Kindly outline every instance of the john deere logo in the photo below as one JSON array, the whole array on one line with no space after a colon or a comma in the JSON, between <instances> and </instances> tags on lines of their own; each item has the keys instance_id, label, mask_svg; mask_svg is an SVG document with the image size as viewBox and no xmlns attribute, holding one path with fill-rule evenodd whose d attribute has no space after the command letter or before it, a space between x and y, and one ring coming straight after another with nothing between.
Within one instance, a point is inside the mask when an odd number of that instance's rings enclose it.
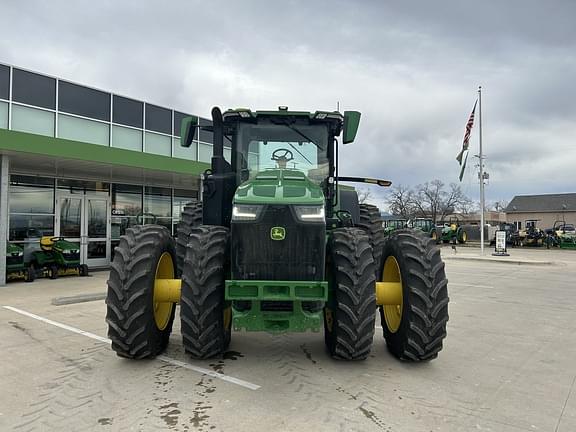
<instances>
[{"instance_id":1,"label":"john deere logo","mask_svg":"<svg viewBox=\"0 0 576 432\"><path fill-rule=\"evenodd\" d=\"M270 233L271 239L273 240L280 241L285 239L285 233L286 235L285 228L283 227L272 227Z\"/></svg>"}]
</instances>

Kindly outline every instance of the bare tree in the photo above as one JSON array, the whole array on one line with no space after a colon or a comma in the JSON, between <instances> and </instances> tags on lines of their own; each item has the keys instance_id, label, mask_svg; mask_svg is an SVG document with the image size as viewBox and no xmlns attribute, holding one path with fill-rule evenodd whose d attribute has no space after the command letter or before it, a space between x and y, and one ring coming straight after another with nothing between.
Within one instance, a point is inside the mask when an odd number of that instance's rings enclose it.
<instances>
[{"instance_id":1,"label":"bare tree","mask_svg":"<svg viewBox=\"0 0 576 432\"><path fill-rule=\"evenodd\" d=\"M458 204L457 209L461 214L467 215L475 213L479 211L479 204L476 202L465 196L462 202Z\"/></svg>"},{"instance_id":2,"label":"bare tree","mask_svg":"<svg viewBox=\"0 0 576 432\"><path fill-rule=\"evenodd\" d=\"M437 179L417 186L414 193L413 203L419 216L424 217L430 217L435 223L444 219L448 215L464 208L468 209L471 205L471 201L462 191L459 185L452 183L449 186L449 190L445 190L445 184L441 181Z\"/></svg>"},{"instance_id":3,"label":"bare tree","mask_svg":"<svg viewBox=\"0 0 576 432\"><path fill-rule=\"evenodd\" d=\"M391 213L406 219L413 217L415 209L414 208L413 198L414 192L409 187L399 184L400 185L393 186L390 191L386 200Z\"/></svg>"},{"instance_id":4,"label":"bare tree","mask_svg":"<svg viewBox=\"0 0 576 432\"><path fill-rule=\"evenodd\" d=\"M504 200L498 200L500 201L495 201L487 206L489 210L493 210L499 212L503 212L506 207L508 206L508 202Z\"/></svg>"}]
</instances>

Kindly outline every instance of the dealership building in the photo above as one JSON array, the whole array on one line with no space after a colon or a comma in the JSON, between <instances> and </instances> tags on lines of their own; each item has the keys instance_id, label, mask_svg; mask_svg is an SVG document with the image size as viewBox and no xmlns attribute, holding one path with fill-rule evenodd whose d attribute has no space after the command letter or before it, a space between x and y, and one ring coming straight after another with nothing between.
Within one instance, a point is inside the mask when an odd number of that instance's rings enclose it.
<instances>
[{"instance_id":1,"label":"dealership building","mask_svg":"<svg viewBox=\"0 0 576 432\"><path fill-rule=\"evenodd\" d=\"M5 249L7 242L19 244L24 248L25 257L39 247L39 236L61 236L80 244L80 260L92 268L108 266L120 237L130 225L152 223L163 225L174 232L183 205L198 196L199 176L208 166L212 153L212 134L201 129L197 140L188 148L180 147L180 122L191 114L13 66L0 63L0 258L0 285L5 283ZM209 120L194 116L200 125L210 125ZM230 149L225 147L225 156L229 159Z\"/></svg>"}]
</instances>

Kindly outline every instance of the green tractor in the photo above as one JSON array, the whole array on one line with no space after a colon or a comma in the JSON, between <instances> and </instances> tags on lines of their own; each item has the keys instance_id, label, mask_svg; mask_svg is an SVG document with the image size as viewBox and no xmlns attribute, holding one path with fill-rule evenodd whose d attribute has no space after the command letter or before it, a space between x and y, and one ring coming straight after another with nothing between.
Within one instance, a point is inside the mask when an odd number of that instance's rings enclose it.
<instances>
[{"instance_id":1,"label":"green tractor","mask_svg":"<svg viewBox=\"0 0 576 432\"><path fill-rule=\"evenodd\" d=\"M336 359L361 360L368 356L372 347L377 310L381 317L384 337L390 352L400 359L416 361L434 359L442 348L448 317L447 281L439 250L432 240L413 230L397 230L385 239L379 210L375 206L359 204L356 191L338 186L340 182L354 181L389 186L388 180L338 176L338 136L346 144L353 142L360 120L360 112L290 111L283 106L276 111L227 110L223 115L218 107L212 110L212 126L204 128L213 132L214 142L211 168L202 175L202 201L191 203L183 210L175 241L165 227L154 225L137 226L127 229L116 250L108 282L106 319L113 350L121 357L137 359L159 356L167 346L175 317L176 304L180 304L180 326L185 351L195 359L205 359L223 355L230 344L232 331L299 332L324 330L325 344L330 355ZM190 146L198 127L193 118L182 121L181 145ZM223 139L231 142L231 162L223 158Z\"/></svg>"},{"instance_id":2,"label":"green tractor","mask_svg":"<svg viewBox=\"0 0 576 432\"><path fill-rule=\"evenodd\" d=\"M41 250L34 251L31 256L29 266L34 273L46 273L50 279L55 279L62 275L74 274L82 276L88 276L89 272L88 265L80 263L80 246L76 243L70 242L62 237L57 237L45 236L40 239L40 246Z\"/></svg>"},{"instance_id":3,"label":"green tractor","mask_svg":"<svg viewBox=\"0 0 576 432\"><path fill-rule=\"evenodd\" d=\"M384 230L385 235L388 236L392 233L397 230L406 228L408 223L409 222L405 219L391 219L383 222Z\"/></svg>"},{"instance_id":4,"label":"green tractor","mask_svg":"<svg viewBox=\"0 0 576 432\"><path fill-rule=\"evenodd\" d=\"M25 264L24 259L24 249L19 245L11 243L7 243L6 256L6 274L8 280L19 279L23 279L27 282L33 282L35 278L34 270Z\"/></svg>"},{"instance_id":5,"label":"green tractor","mask_svg":"<svg viewBox=\"0 0 576 432\"><path fill-rule=\"evenodd\" d=\"M411 226L414 229L420 230L435 241L439 240L438 239L438 232L434 223L432 219L421 218L417 218L412 221Z\"/></svg>"},{"instance_id":6,"label":"green tractor","mask_svg":"<svg viewBox=\"0 0 576 432\"><path fill-rule=\"evenodd\" d=\"M444 223L441 232L440 239L443 243L447 243L451 242L455 244L457 242L463 244L467 242L468 238L467 234L463 227L459 223L458 219L451 217L448 223Z\"/></svg>"}]
</instances>

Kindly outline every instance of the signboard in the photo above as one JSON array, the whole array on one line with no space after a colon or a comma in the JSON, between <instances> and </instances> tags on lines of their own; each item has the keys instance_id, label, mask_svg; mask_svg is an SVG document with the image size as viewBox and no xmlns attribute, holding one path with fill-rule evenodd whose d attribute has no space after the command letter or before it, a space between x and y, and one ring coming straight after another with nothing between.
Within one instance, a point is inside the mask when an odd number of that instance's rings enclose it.
<instances>
[{"instance_id":1,"label":"signboard","mask_svg":"<svg viewBox=\"0 0 576 432\"><path fill-rule=\"evenodd\" d=\"M123 216L125 215L125 211L122 209L112 209L112 212L111 212L113 216Z\"/></svg>"},{"instance_id":2,"label":"signboard","mask_svg":"<svg viewBox=\"0 0 576 432\"><path fill-rule=\"evenodd\" d=\"M495 234L496 235L495 242L495 253L498 254L502 254L502 255L506 254L506 231L502 230L498 230Z\"/></svg>"}]
</instances>

